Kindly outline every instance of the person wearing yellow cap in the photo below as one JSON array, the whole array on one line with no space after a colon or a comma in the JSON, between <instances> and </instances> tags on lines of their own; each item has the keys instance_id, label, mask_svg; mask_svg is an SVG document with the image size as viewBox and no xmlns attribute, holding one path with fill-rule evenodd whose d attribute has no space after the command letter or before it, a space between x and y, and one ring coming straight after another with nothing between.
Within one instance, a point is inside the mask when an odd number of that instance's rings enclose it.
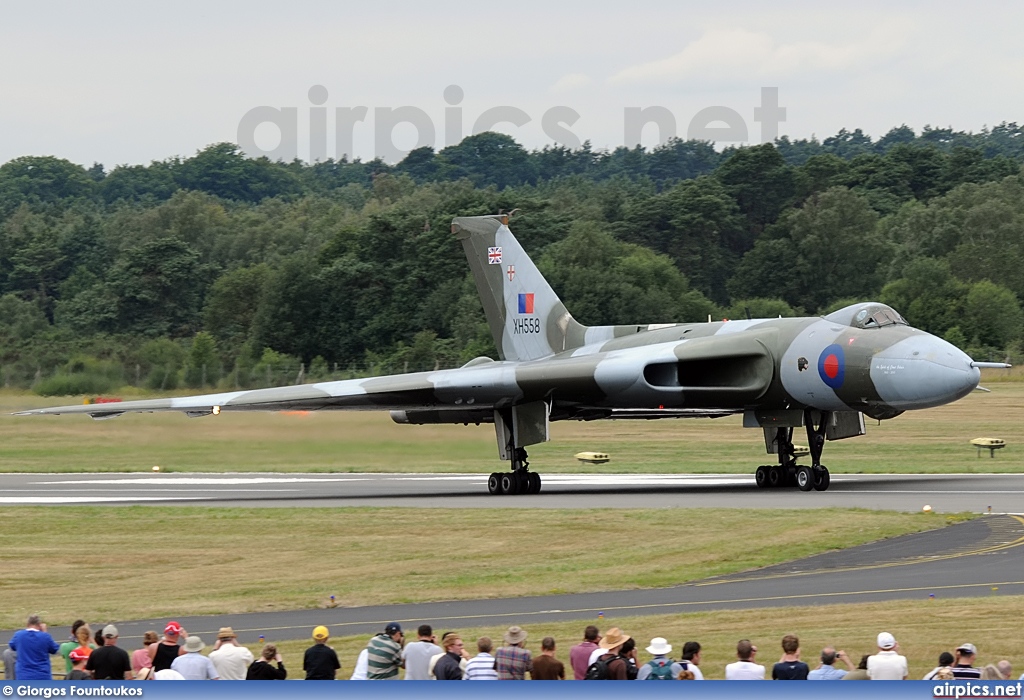
<instances>
[{"instance_id":1,"label":"person wearing yellow cap","mask_svg":"<svg viewBox=\"0 0 1024 700\"><path fill-rule=\"evenodd\" d=\"M304 657L303 669L306 673L306 680L335 680L337 671L341 668L336 652L327 643L329 636L329 629L325 626L321 625L314 628L313 633L314 645L306 650Z\"/></svg>"}]
</instances>

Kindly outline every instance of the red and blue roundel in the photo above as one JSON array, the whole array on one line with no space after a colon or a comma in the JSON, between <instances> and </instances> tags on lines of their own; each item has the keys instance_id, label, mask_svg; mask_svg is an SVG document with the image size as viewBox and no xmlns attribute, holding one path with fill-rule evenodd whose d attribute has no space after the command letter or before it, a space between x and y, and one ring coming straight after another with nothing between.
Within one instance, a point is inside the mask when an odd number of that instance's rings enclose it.
<instances>
[{"instance_id":1,"label":"red and blue roundel","mask_svg":"<svg viewBox=\"0 0 1024 700\"><path fill-rule=\"evenodd\" d=\"M845 372L845 361L843 347L837 344L833 344L825 348L820 355L818 361L818 368L819 376L826 385L834 389L838 389L843 385Z\"/></svg>"}]
</instances>

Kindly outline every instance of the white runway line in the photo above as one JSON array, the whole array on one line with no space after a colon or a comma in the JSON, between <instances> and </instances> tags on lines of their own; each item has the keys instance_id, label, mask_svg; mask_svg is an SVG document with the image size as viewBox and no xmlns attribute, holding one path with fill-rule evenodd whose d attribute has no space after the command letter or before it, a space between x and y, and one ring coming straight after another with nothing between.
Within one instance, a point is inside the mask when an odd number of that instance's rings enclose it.
<instances>
[{"instance_id":1,"label":"white runway line","mask_svg":"<svg viewBox=\"0 0 1024 700\"><path fill-rule=\"evenodd\" d=\"M353 478L320 478L286 477L277 478L261 477L251 477L247 478L233 477L220 478L214 477L167 477L155 474L133 478L76 480L58 480L31 482L38 484L80 484L84 485L107 484L153 484L176 485L243 485L266 484L309 483L364 481L373 479L363 477Z\"/></svg>"},{"instance_id":2,"label":"white runway line","mask_svg":"<svg viewBox=\"0 0 1024 700\"><path fill-rule=\"evenodd\" d=\"M150 497L70 497L0 497L0 504L19 505L62 505L96 503L125 502L154 501L152 502L175 500L173 501L190 500L212 500L212 496L208 498L200 497L176 497L172 498Z\"/></svg>"}]
</instances>

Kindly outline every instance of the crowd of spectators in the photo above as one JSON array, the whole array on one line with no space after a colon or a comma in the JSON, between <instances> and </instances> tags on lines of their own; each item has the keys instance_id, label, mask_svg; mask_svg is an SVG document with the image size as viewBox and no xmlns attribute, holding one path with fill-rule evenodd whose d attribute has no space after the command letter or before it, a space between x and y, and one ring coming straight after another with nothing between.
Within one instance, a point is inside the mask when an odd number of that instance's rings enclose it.
<instances>
[{"instance_id":1,"label":"crowd of spectators","mask_svg":"<svg viewBox=\"0 0 1024 700\"><path fill-rule=\"evenodd\" d=\"M429 624L419 625L415 641L407 642L401 624L393 622L371 638L357 657L350 680L398 680L403 673L407 680L704 680L701 643L687 640L675 659L673 644L661 636L651 639L643 658L633 637L616 626L602 632L594 625L585 627L582 640L568 650L568 665L558 658L558 645L552 636L542 638L538 654L529 651L527 630L513 625L504 632L500 648L486 635L467 643L458 632L445 632L438 640ZM58 645L37 614L27 619L26 628L14 633L2 655L7 680L53 680L51 656L59 654L64 660L64 678L68 680L286 680L289 674L275 644L264 644L257 659L238 639L231 627L221 627L211 651L204 656L207 646L198 635L189 635L177 621L169 621L159 637L155 631L145 632L141 647L130 653L119 646L119 630L111 623L94 633L89 625L80 619L73 624L69 640ZM779 660L769 668L757 660L758 647L747 638L737 641L735 661L724 666L725 680L906 680L909 676L907 661L892 633L880 632L875 639L876 653L863 655L856 666L846 652L829 645L822 649L815 669L802 659L799 637L788 634L781 639ZM976 645L965 643L939 655L937 666L924 676L925 680L1010 680L1013 671L1009 660L978 666ZM331 645L329 629L321 625L312 630L313 643L303 654L302 677L308 680L337 680L343 666Z\"/></svg>"}]
</instances>

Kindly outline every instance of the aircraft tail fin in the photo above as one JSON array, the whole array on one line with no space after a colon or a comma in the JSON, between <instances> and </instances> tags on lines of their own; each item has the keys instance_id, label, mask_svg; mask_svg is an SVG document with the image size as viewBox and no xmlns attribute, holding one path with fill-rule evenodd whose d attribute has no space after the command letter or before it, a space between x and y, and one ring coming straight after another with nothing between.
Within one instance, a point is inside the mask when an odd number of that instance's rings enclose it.
<instances>
[{"instance_id":1,"label":"aircraft tail fin","mask_svg":"<svg viewBox=\"0 0 1024 700\"><path fill-rule=\"evenodd\" d=\"M454 218L451 232L462 242L497 349L502 359L520 361L538 359L583 345L587 328L576 322L509 229L507 215Z\"/></svg>"}]
</instances>

